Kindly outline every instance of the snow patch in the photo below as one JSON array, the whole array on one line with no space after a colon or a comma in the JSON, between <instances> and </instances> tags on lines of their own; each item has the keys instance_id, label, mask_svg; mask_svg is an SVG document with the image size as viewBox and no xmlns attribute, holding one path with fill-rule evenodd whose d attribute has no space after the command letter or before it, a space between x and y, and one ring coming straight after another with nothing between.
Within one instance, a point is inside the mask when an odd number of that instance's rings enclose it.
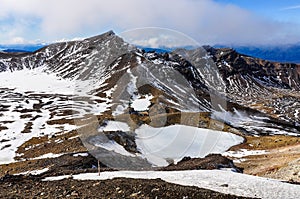
<instances>
[{"instance_id":1,"label":"snow patch","mask_svg":"<svg viewBox=\"0 0 300 199\"><path fill-rule=\"evenodd\" d=\"M106 125L104 127L100 127L99 130L100 131L124 131L126 132L130 130L130 128L127 123L116 121L108 121Z\"/></svg>"},{"instance_id":2,"label":"snow patch","mask_svg":"<svg viewBox=\"0 0 300 199\"><path fill-rule=\"evenodd\" d=\"M294 115L295 118L298 118L299 116L299 109L296 109Z\"/></svg>"},{"instance_id":3,"label":"snow patch","mask_svg":"<svg viewBox=\"0 0 300 199\"><path fill-rule=\"evenodd\" d=\"M154 166L166 166L170 164L170 161L176 163L183 158L188 156L194 158L204 157L211 153L222 153L229 149L232 146L242 143L244 140L242 137L229 133L213 130L181 125L175 125L159 128L155 128L148 125L143 125L134 131L136 136L135 141L137 145L137 148L140 153L136 154L130 153L124 149L124 147L112 140L102 139L95 141L94 145L126 156L135 157L141 157L145 159ZM129 132L130 128L126 123L115 121L108 121L106 125L99 128L99 131L105 132L106 131L118 131Z\"/></svg>"},{"instance_id":4,"label":"snow patch","mask_svg":"<svg viewBox=\"0 0 300 199\"><path fill-rule=\"evenodd\" d=\"M76 157L82 156L80 157L86 157L90 154L86 153L79 153L75 154L72 156Z\"/></svg>"},{"instance_id":5,"label":"snow patch","mask_svg":"<svg viewBox=\"0 0 300 199\"><path fill-rule=\"evenodd\" d=\"M50 170L48 169L50 168L43 168L45 169L36 170L28 171L16 174L13 175L39 175L44 173Z\"/></svg>"},{"instance_id":6,"label":"snow patch","mask_svg":"<svg viewBox=\"0 0 300 199\"><path fill-rule=\"evenodd\" d=\"M147 108L151 105L151 101L150 100L154 97L151 95L145 95L144 98L139 98L132 101L131 107L136 111L144 111L149 109Z\"/></svg>"},{"instance_id":7,"label":"snow patch","mask_svg":"<svg viewBox=\"0 0 300 199\"><path fill-rule=\"evenodd\" d=\"M248 156L261 155L263 155L269 153L265 150L253 150L241 149L237 151L228 151L222 154L224 156L231 157L240 158Z\"/></svg>"},{"instance_id":8,"label":"snow patch","mask_svg":"<svg viewBox=\"0 0 300 199\"><path fill-rule=\"evenodd\" d=\"M44 72L41 68L34 69L25 69L17 71L9 72L10 71L0 73L0 88L7 88L14 89L19 92L33 91L41 93L54 94L74 94L74 82L70 80L60 78L53 73L48 73Z\"/></svg>"},{"instance_id":9,"label":"snow patch","mask_svg":"<svg viewBox=\"0 0 300 199\"><path fill-rule=\"evenodd\" d=\"M185 186L195 186L220 192L227 194L230 194L247 197L251 197L267 199L279 198L290 199L298 198L300 194L299 185L291 184L272 179L237 173L229 171L217 170L186 170L184 171L124 171L106 172L102 172L100 176L96 173L84 173L71 176L69 175L50 177L44 178L43 181L53 181L71 178L78 180L105 180L122 177L126 178L147 179L155 179L159 178L170 183L173 183Z\"/></svg>"},{"instance_id":10,"label":"snow patch","mask_svg":"<svg viewBox=\"0 0 300 199\"><path fill-rule=\"evenodd\" d=\"M242 137L229 133L213 130L194 127L182 125L174 125L166 127L158 128L154 128L147 125L143 125L134 132L137 134L136 141L137 147L144 157L155 166L167 166L168 162L165 160L173 159L176 164L179 161L184 157L189 156L195 158L205 157L207 155L211 153L222 153L232 146L242 143L244 139Z\"/></svg>"},{"instance_id":11,"label":"snow patch","mask_svg":"<svg viewBox=\"0 0 300 199\"><path fill-rule=\"evenodd\" d=\"M125 148L113 140L109 140L108 142L102 143L98 145L98 144L95 145L105 149L109 151L113 151L114 152L125 156L136 157L136 155L130 153L126 150L125 149Z\"/></svg>"},{"instance_id":12,"label":"snow patch","mask_svg":"<svg viewBox=\"0 0 300 199\"><path fill-rule=\"evenodd\" d=\"M67 153L56 154L50 153L48 153L34 158L30 158L30 160L44 159L51 158L56 158L64 155Z\"/></svg>"}]
</instances>

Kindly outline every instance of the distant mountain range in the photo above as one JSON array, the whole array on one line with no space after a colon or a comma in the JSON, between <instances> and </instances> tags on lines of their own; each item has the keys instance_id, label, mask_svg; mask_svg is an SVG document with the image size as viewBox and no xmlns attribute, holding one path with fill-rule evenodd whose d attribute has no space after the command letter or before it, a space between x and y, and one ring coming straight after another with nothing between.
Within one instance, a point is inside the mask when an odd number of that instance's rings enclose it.
<instances>
[{"instance_id":1,"label":"distant mountain range","mask_svg":"<svg viewBox=\"0 0 300 199\"><path fill-rule=\"evenodd\" d=\"M293 45L273 46L230 46L218 45L214 46L219 48L222 47L229 47L234 49L238 52L242 54L248 55L254 57L260 58L266 60L280 62L300 63L300 43L298 43Z\"/></svg>"},{"instance_id":2,"label":"distant mountain range","mask_svg":"<svg viewBox=\"0 0 300 199\"><path fill-rule=\"evenodd\" d=\"M1 45L0 43L0 51L5 52L33 52L45 46L45 44L13 44Z\"/></svg>"},{"instance_id":3,"label":"distant mountain range","mask_svg":"<svg viewBox=\"0 0 300 199\"><path fill-rule=\"evenodd\" d=\"M235 49L238 53L253 57L276 62L293 63L300 63L300 43L294 45L272 46L236 46L216 45L212 47L219 48L230 48ZM147 52L155 51L156 53L170 52L176 49L174 48L163 47L159 48L142 48ZM189 46L185 47L182 48L186 49L193 49L193 47Z\"/></svg>"},{"instance_id":4,"label":"distant mountain range","mask_svg":"<svg viewBox=\"0 0 300 199\"><path fill-rule=\"evenodd\" d=\"M279 62L300 63L300 43L292 45L274 46L248 46L220 45L216 45L212 47L219 48L231 48L235 49L239 53L244 54L249 56L271 61ZM5 52L33 52L45 46L45 44L15 44L1 45L0 43L0 51ZM143 49L147 52L154 51L160 53L166 52L170 52L174 50L174 48L163 47L157 48L153 48L147 47ZM194 49L190 46L185 47L185 49ZM141 48L143 47L137 46Z\"/></svg>"}]
</instances>

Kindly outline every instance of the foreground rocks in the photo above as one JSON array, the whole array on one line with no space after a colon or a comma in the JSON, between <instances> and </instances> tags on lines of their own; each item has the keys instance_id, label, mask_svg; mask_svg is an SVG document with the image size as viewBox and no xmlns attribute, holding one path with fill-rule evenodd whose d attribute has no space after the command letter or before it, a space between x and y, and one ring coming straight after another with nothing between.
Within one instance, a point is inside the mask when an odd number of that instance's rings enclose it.
<instances>
[{"instance_id":1,"label":"foreground rocks","mask_svg":"<svg viewBox=\"0 0 300 199\"><path fill-rule=\"evenodd\" d=\"M164 168L161 169L167 171L174 170L198 170L203 169L207 170L218 169L230 169L235 172L243 173L243 168L238 167L234 165L233 161L219 154L212 154L208 155L204 158L194 158L186 157L184 158L176 164L172 164Z\"/></svg>"},{"instance_id":2,"label":"foreground rocks","mask_svg":"<svg viewBox=\"0 0 300 199\"><path fill-rule=\"evenodd\" d=\"M209 198L232 199L241 199L246 197L241 197L220 193L213 191L190 186L181 186L165 182L160 179L149 180L139 179L131 179L119 178L111 180L99 181L80 181L71 179L67 179L59 181L53 181L43 182L38 177L10 176L6 176L0 180L0 190L6 190L0 192L0 198Z\"/></svg>"},{"instance_id":3,"label":"foreground rocks","mask_svg":"<svg viewBox=\"0 0 300 199\"><path fill-rule=\"evenodd\" d=\"M30 175L13 175L9 174L3 175L0 181L0 190L6 190L0 192L0 198L157 198L233 198L244 198L221 193L196 187L186 186L182 186L166 182L160 179L149 180L139 179L118 178L111 180L105 180L101 181L91 180L85 181L75 180L71 178L58 181L41 181L47 176L70 175L85 172L97 172L97 168L94 167L97 163L96 159L91 156L75 156L70 154L61 156L56 158L32 161L31 167L41 168L42 164L50 169L46 172L36 176ZM225 167L238 170L239 168L234 166L233 162L227 158L214 154L203 158L192 158L186 157L181 161L164 168L156 168L159 170L170 170L203 169L218 169ZM24 171L27 160L23 164L19 163L15 165L15 173ZM111 171L102 164L101 171ZM29 165L27 169L32 170Z\"/></svg>"}]
</instances>

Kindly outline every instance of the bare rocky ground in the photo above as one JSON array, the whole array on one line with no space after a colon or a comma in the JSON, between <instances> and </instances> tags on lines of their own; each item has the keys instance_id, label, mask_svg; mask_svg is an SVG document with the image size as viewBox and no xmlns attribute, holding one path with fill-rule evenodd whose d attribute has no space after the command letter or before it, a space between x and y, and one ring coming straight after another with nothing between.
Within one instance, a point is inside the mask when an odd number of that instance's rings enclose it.
<instances>
[{"instance_id":1,"label":"bare rocky ground","mask_svg":"<svg viewBox=\"0 0 300 199\"><path fill-rule=\"evenodd\" d=\"M147 180L139 179L128 179L120 178L102 181L81 181L68 179L52 182L42 182L38 177L11 176L0 179L0 189L6 191L1 191L0 196L2 198L146 198L209 198L232 199L246 198L215 192L213 191L190 186L182 186L165 182L160 179Z\"/></svg>"},{"instance_id":2,"label":"bare rocky ground","mask_svg":"<svg viewBox=\"0 0 300 199\"><path fill-rule=\"evenodd\" d=\"M42 182L41 179L48 176L54 176L75 174L87 172L97 172L97 160L90 155L86 156L87 150L82 143L76 130L70 131L63 131L50 135L42 135L34 136L17 148L16 162L8 164L0 165L1 189L6 191L0 192L0 198L117 198L162 198L243 198L241 197L232 196L194 187L187 187L168 183L159 179L153 180L119 179L100 181L78 181L71 179L66 179L61 181L49 182ZM256 136L245 136L236 129L225 124L222 129L219 129L219 122L210 118L208 113L203 113L198 115L199 118L193 118L193 120L201 122L199 127L226 131L246 137L245 143L231 148L230 150L238 153L244 149L251 151L267 151L263 154L253 155L249 155L241 157L230 157L226 158L219 155L210 155L203 159L194 159L186 157L176 165L172 164L165 168L157 168L160 170L182 170L231 168L239 172L243 171L248 174L274 178L294 183L300 183L300 137L295 137L278 135L254 137ZM40 113L40 106L46 107L45 110L50 110L47 103L41 103L33 96L29 96L28 100L35 100L32 109L27 109L15 107L12 110L16 113L20 113L20 119L27 119L28 121L22 130L21 134L27 134L31 132L32 126L39 117ZM45 123L49 126L57 126L73 125L75 121L71 118L65 119L74 113L67 105L67 107L51 109L51 114L49 118ZM134 115L128 115L124 114L119 116L120 121L128 122L127 117L133 120L135 124L141 123L149 123L150 119L147 115L138 117ZM182 118L181 113L170 109L166 121L167 125L179 123ZM39 176L24 175L25 172L44 169L48 167L48 170ZM4 122L0 125L0 134L5 131L10 121ZM105 119L111 119L109 112L107 115L97 116L100 124ZM189 113L185 113L185 118L190 119L183 122L188 124L191 117L196 115ZM101 164L101 171L111 171L113 170ZM2 113L9 112L9 105L2 107ZM153 120L161 121L161 114L151 118ZM52 158L42 157L48 154L52 154ZM0 140L0 142L6 143L9 140ZM58 102L66 100L58 98ZM59 119L52 118L55 114ZM47 96L49 99L53 96ZM15 101L19 101L18 97ZM23 174L18 176L15 174Z\"/></svg>"},{"instance_id":3,"label":"bare rocky ground","mask_svg":"<svg viewBox=\"0 0 300 199\"><path fill-rule=\"evenodd\" d=\"M246 137L247 141L243 144L236 146L232 147L229 151L240 151L246 149L252 151L266 151L262 154L252 155L248 155L243 157L237 158L231 157L234 161L237 166L244 168L244 173L254 175L265 177L273 178L286 181L300 183L300 137L287 136L281 135L276 135L272 136L263 136L259 137L249 136Z\"/></svg>"},{"instance_id":4,"label":"bare rocky ground","mask_svg":"<svg viewBox=\"0 0 300 199\"><path fill-rule=\"evenodd\" d=\"M74 155L75 154L83 154L84 148L81 144L80 139L74 139L74 134L72 134L71 139L77 147L73 149L66 154L55 158L35 159L21 161L6 165L0 165L0 173L1 177L0 190L5 190L0 193L0 198L244 198L224 194L196 187L182 186L165 182L160 179L150 180L145 180L118 178L117 179L100 181L82 181L70 179L48 182L40 181L47 176L55 176L73 174L88 172L97 172L97 160L90 155L86 156ZM185 158L177 164L169 166L158 170L175 170L198 169L218 169L222 166L229 167L233 167L238 170L244 168L244 173L280 179L292 182L299 182L299 177L293 173L297 170L297 162L293 163L299 156L299 144L300 138L285 136L267 136L263 137L247 137L247 141L243 144L234 147L229 150L239 151L240 149L257 150L268 150L267 154L261 155L247 156L240 158L232 158L235 162L240 159L246 159L239 163L235 163L237 167L233 165L233 161L219 155L209 155L205 158L201 159ZM48 171L40 175L14 175L22 172L49 167ZM111 169L101 165L101 171L111 171ZM61 153L64 147L61 147L61 149L53 152ZM44 153L51 149L46 146ZM38 151L43 150L40 147ZM69 134L65 134L67 138Z\"/></svg>"},{"instance_id":5,"label":"bare rocky ground","mask_svg":"<svg viewBox=\"0 0 300 199\"><path fill-rule=\"evenodd\" d=\"M59 181L41 181L45 176L54 176L74 174L88 172L97 172L97 160L90 155L85 156L84 148L79 138L74 137L74 132L64 134L64 141L67 147L63 144L51 144L51 139L53 142L62 137L58 137L47 139L46 145L39 145L39 141L45 142L45 138L33 139L24 146L29 147L30 143L36 146L31 148L30 152L24 153L21 161L5 165L0 165L0 190L6 190L0 192L0 198L245 198L221 193L196 187L186 186L182 186L162 181L161 179L147 180L120 178L111 180L97 181L82 181L70 179L66 179ZM233 162L219 155L209 155L207 158L197 159L186 158L176 165L171 165L165 168L161 168L158 170L173 170L196 169L217 169L220 165L227 166L233 166ZM55 158L33 159L31 158L51 152L59 154L68 153ZM43 169L44 168L50 169L41 175L15 175L28 171ZM101 165L101 171L111 171L113 170L104 166L106 165ZM22 146L18 149L22 152ZM78 146L72 148L71 146Z\"/></svg>"},{"instance_id":6,"label":"bare rocky ground","mask_svg":"<svg viewBox=\"0 0 300 199\"><path fill-rule=\"evenodd\" d=\"M153 180L147 180L127 179L123 178L103 181L81 181L70 179L66 179L61 181L47 182L40 181L43 177L75 174L89 172L97 172L97 160L90 155L86 156L87 152L80 139L76 131L69 132L60 134L53 136L34 137L18 148L18 161L10 164L0 165L1 189L0 198L106 198L157 198L185 198L243 198L241 197L232 196L194 187L189 187L172 184L163 181L159 179ZM186 157L176 165L172 164L164 168L159 168L159 170L182 170L205 169L219 169L223 167L231 168L236 171L248 174L266 177L275 178L293 183L299 183L300 137L278 135L272 136L245 136L246 140L243 144L233 147L228 150L238 153L242 150L255 151L265 151L264 154L250 155L239 157L230 157L226 158L220 155L209 155L204 159ZM35 170L40 170L48 167L48 171L36 176L28 175L15 175L22 173ZM51 153L59 157L45 158L36 158ZM111 171L113 170L101 164L101 171Z\"/></svg>"},{"instance_id":7,"label":"bare rocky ground","mask_svg":"<svg viewBox=\"0 0 300 199\"><path fill-rule=\"evenodd\" d=\"M201 189L197 187L181 186L165 182L160 179L150 180L144 180L120 178L111 180L97 181L82 181L70 179L66 179L59 181L45 182L40 180L47 176L54 176L74 174L88 172L97 172L97 160L89 154L87 157L79 138L74 137L73 131L68 134L64 134L66 146L62 145L56 143L57 147L51 144L51 139L54 141L60 137L57 137L48 139L45 145L37 145L36 149L32 148L31 152L24 153L21 161L5 165L0 165L0 190L6 190L0 192L0 198L245 198L219 193L211 190ZM161 170L207 169L216 169L220 165L224 165L233 166L232 161L219 155L211 155L207 158L203 159L194 159L186 158L176 165L170 165L170 167L158 169ZM32 158L50 152L59 154L68 153L55 158L34 159ZM18 175L23 172L43 169L44 168L50 169L42 174L33 176L26 174ZM26 147L30 144L39 143L44 138L38 139L35 138L27 143ZM106 165L101 165L101 171L111 171L113 170L104 166ZM22 146L18 149L22 152ZM71 146L78 146L72 148Z\"/></svg>"}]
</instances>

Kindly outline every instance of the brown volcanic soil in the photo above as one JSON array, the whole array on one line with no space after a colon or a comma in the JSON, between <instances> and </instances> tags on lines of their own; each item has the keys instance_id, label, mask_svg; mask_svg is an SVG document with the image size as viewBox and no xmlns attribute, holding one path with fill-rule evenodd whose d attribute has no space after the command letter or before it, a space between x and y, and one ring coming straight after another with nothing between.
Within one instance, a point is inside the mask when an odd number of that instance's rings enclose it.
<instances>
[{"instance_id":1,"label":"brown volcanic soil","mask_svg":"<svg viewBox=\"0 0 300 199\"><path fill-rule=\"evenodd\" d=\"M84 148L74 133L68 133L52 138L46 140L51 143L58 139L76 141L78 145L70 151L61 151L66 148L61 146L61 150L55 152L60 153L65 152L69 153L56 158L36 159L30 159L6 165L0 165L0 176L7 174L16 174L22 172L38 169L48 168L50 169L39 177L25 176L13 176L9 175L0 182L0 190L5 190L0 193L0 198L106 198L155 198L156 195L160 198L183 198L183 196L189 196L189 198L240 198L194 187L186 187L172 184L159 180L153 180L119 179L100 181L79 181L68 179L52 182L41 182L40 178L47 176L67 175L88 172L97 172L97 168L91 168L97 164L97 160L90 155L86 157L79 156L75 157L72 153L84 152ZM292 182L300 182L299 178L300 152L300 137L282 136L277 136L263 136L259 137L247 136L247 141L240 145L232 147L230 150L237 151L241 149L254 150L267 150L269 153L262 155L256 155L239 158L229 158L234 160L247 159L239 163L235 163L236 166L244 168L244 173L261 176L275 178ZM186 158L175 165L159 169L161 170L212 169L217 169L221 165L232 165L231 161L219 155L210 155L205 158L193 159ZM51 145L37 145L42 147L34 147L30 150L33 157L41 155L38 151L45 151L42 153L47 153L51 151ZM43 138L30 140L32 145L43 143ZM112 171L102 164L101 171ZM59 145L64 146L62 143L55 143Z\"/></svg>"},{"instance_id":2,"label":"brown volcanic soil","mask_svg":"<svg viewBox=\"0 0 300 199\"><path fill-rule=\"evenodd\" d=\"M102 181L79 181L68 179L52 182L41 182L39 177L9 176L0 182L0 189L5 191L0 192L0 198L111 198L154 198L157 196L160 198L182 198L187 195L190 198L240 198L194 187L186 187L172 184L159 180L118 179ZM0 177L6 174L14 174L39 169L50 168L40 177L89 172L97 172L97 168L91 168L97 165L97 160L91 156L85 157L79 156L74 158L73 153L84 152L86 151L76 131L69 131L71 132L58 134L52 137L46 136L31 139L18 148L19 156L16 158L20 161L6 165L0 165ZM231 150L247 149L250 150L269 150L268 154L263 155L243 157L247 160L237 164L238 167L245 168L244 172L248 174L270 177L291 181L300 182L299 177L299 172L300 146L300 138L288 136L266 136L256 137L248 136L246 142L238 146L232 147ZM219 155L220 156L210 156L205 159L186 159L180 162L176 165L171 165L163 170L204 169L218 169L219 166L232 164L229 160ZM195 118L192 121L202 121L201 127L227 131L238 134L238 130L232 128L226 125L222 126L210 118L206 113L196 115L192 114ZM179 113L170 110L167 119L167 124L171 125L178 122L181 118ZM66 154L56 158L33 159L47 153L62 154ZM146 123L150 122L147 115L139 118L130 115L131 119L137 123L141 121ZM101 171L107 171L112 170L101 165ZM104 115L97 118L101 121L108 116ZM121 115L126 122L128 115ZM160 114L153 119L161 120ZM191 114L187 113L186 118L191 118ZM60 121L60 123L65 123L68 121ZM191 125L191 120L186 123Z\"/></svg>"},{"instance_id":3,"label":"brown volcanic soil","mask_svg":"<svg viewBox=\"0 0 300 199\"><path fill-rule=\"evenodd\" d=\"M82 181L70 179L66 179L59 181L49 181L45 182L35 177L9 176L0 180L0 190L6 190L0 192L0 198L76 198L88 198L86 199L95 198L141 198L145 199L150 198L203 198L234 199L239 199L246 198L221 193L192 186L183 186L165 182L160 179L147 180L141 179L132 179L118 178L110 180L98 181Z\"/></svg>"},{"instance_id":4,"label":"brown volcanic soil","mask_svg":"<svg viewBox=\"0 0 300 199\"><path fill-rule=\"evenodd\" d=\"M119 178L111 180L97 181L84 181L69 179L65 179L60 181L46 182L40 180L47 176L54 176L75 174L87 172L97 172L97 168L91 168L97 164L97 160L91 156L75 156L71 153L56 158L36 159L27 160L5 165L0 165L0 190L5 190L0 193L0 198L157 198L234 198L246 198L244 197L238 197L196 187L187 186L183 186L165 182L160 179L151 180ZM176 165L172 165L166 168L161 168L158 170L172 170L195 169L217 169L219 165L227 165L232 166L232 161L219 155L209 155L208 157L199 159L195 158L186 158ZM49 168L49 170L39 176L23 175L10 175L31 170ZM111 171L112 169L106 167L102 164L101 171ZM41 143L39 139L34 139L29 143L34 144ZM71 140L76 140L69 134L63 134L70 136ZM54 138L58 140L59 136ZM33 151L36 150L34 146Z\"/></svg>"},{"instance_id":5,"label":"brown volcanic soil","mask_svg":"<svg viewBox=\"0 0 300 199\"><path fill-rule=\"evenodd\" d=\"M239 163L234 163L238 166L244 168L244 173L252 175L256 175L264 177L274 178L287 181L294 182L300 182L300 137L287 136L281 135L275 135L273 136L259 136L261 137L248 136L246 137L247 141L243 144L235 146L230 149L232 151L236 151L241 149L254 150L266 150L268 153L261 155L253 155L240 158L230 158L236 160L244 160Z\"/></svg>"}]
</instances>

